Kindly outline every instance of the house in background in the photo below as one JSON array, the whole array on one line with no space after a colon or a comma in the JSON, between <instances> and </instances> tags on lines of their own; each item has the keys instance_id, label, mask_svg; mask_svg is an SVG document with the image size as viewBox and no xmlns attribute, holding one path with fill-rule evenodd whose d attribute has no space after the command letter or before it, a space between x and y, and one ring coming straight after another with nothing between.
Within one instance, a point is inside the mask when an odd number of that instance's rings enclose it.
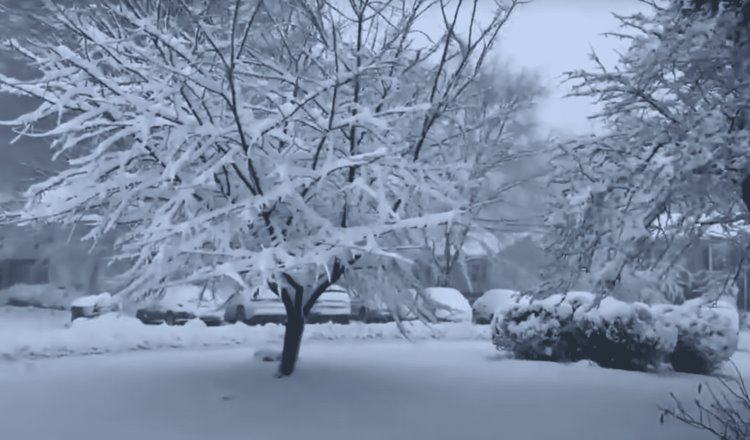
<instances>
[{"instance_id":1,"label":"house in background","mask_svg":"<svg viewBox=\"0 0 750 440\"><path fill-rule=\"evenodd\" d=\"M112 269L106 264L107 249L103 248L91 249L90 243L85 243L80 240L85 232L85 228L57 225L43 225L37 226L9 224L0 224L0 290L17 284L49 284L67 291L89 294L99 293L109 287L108 282L112 277ZM5 202L0 207L18 207L18 198L10 197L6 191L3 198Z\"/></svg>"},{"instance_id":2,"label":"house in background","mask_svg":"<svg viewBox=\"0 0 750 440\"><path fill-rule=\"evenodd\" d=\"M478 199L489 201L483 205L474 220L485 229L463 245L465 267L457 267L452 271L448 284L464 293L470 300L479 296L488 290L501 288L521 291L535 287L542 279L542 270L549 264L549 257L535 240L543 230L542 226L547 207L546 203L548 191L544 178L549 172L549 165L542 156L522 154L495 167L485 177Z\"/></svg>"},{"instance_id":3,"label":"house in background","mask_svg":"<svg viewBox=\"0 0 750 440\"><path fill-rule=\"evenodd\" d=\"M726 286L734 285L737 289L737 304L740 309L750 310L750 256L747 245L750 229L747 225L737 223L729 225L712 225L705 228L699 240L684 251L681 259L682 265L686 269L682 275L681 284L684 284L684 297L688 299L705 294L712 295L711 289L716 290L722 289ZM661 222L668 228L671 219L661 218ZM719 283L719 287L710 288L711 278L714 284ZM673 222L680 218L677 214L673 214Z\"/></svg>"},{"instance_id":4,"label":"house in background","mask_svg":"<svg viewBox=\"0 0 750 440\"><path fill-rule=\"evenodd\" d=\"M540 282L542 270L547 260L543 251L529 234L517 235L503 243L498 252L490 254L471 254L466 257L466 274L457 269L451 279L452 286L463 292L471 299L477 298L487 291L493 289L506 289L522 291L532 288ZM471 284L467 284L466 275L468 275Z\"/></svg>"},{"instance_id":5,"label":"house in background","mask_svg":"<svg viewBox=\"0 0 750 440\"><path fill-rule=\"evenodd\" d=\"M0 290L16 284L45 284L49 282L49 266L46 260L40 257L38 238L38 233L30 228L11 225L0 225ZM0 191L0 214L3 208L9 209L17 205L16 200L9 191Z\"/></svg>"},{"instance_id":6,"label":"house in background","mask_svg":"<svg viewBox=\"0 0 750 440\"><path fill-rule=\"evenodd\" d=\"M34 232L24 228L9 226L1 226L0 231L0 290L16 284L46 284L50 282L50 272L49 261L41 256Z\"/></svg>"},{"instance_id":7,"label":"house in background","mask_svg":"<svg viewBox=\"0 0 750 440\"><path fill-rule=\"evenodd\" d=\"M750 231L736 231L728 233L718 228L710 228L698 242L683 252L682 261L684 269L680 281L685 299L693 298L705 293L712 294L706 290L710 278L736 285L737 290L737 306L743 310L750 310L750 255L745 246L737 238L739 233L750 233ZM530 235L503 246L498 253L469 255L466 262L466 273L457 267L452 274L449 285L461 291L470 299L476 298L485 291L496 288L502 288L521 291L535 287L542 281L543 269L552 262L544 250L535 242ZM644 282L633 275L612 295L627 301L643 300L640 288ZM590 287L583 282L575 288L585 290ZM466 280L466 274L472 282L470 286Z\"/></svg>"},{"instance_id":8,"label":"house in background","mask_svg":"<svg viewBox=\"0 0 750 440\"><path fill-rule=\"evenodd\" d=\"M699 244L696 248L686 255L686 264L694 275L691 280L693 284L700 286L706 276L714 276L733 284L737 287L737 306L743 310L750 310L750 265L748 250L730 237L721 234L709 233ZM687 291L687 297L693 296L699 293Z\"/></svg>"},{"instance_id":9,"label":"house in background","mask_svg":"<svg viewBox=\"0 0 750 440\"><path fill-rule=\"evenodd\" d=\"M501 289L524 290L534 287L541 279L541 272L548 259L531 234L514 232L501 235L501 239L493 234L487 233L475 236L463 243L461 260L453 268L447 280L447 285L460 291L471 301L477 298L489 289ZM438 284L441 278L433 258L437 259L440 265L445 265L440 255L431 255L431 251L426 249L423 256L414 256L417 262L415 269L417 279L426 287ZM437 250L441 242L436 245Z\"/></svg>"}]
</instances>

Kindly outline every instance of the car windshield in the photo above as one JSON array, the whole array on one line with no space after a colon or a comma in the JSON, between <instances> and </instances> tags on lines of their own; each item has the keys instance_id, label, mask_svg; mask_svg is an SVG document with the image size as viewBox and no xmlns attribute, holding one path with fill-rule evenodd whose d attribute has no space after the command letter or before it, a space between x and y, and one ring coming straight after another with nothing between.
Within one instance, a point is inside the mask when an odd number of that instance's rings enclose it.
<instances>
[{"instance_id":1,"label":"car windshield","mask_svg":"<svg viewBox=\"0 0 750 440\"><path fill-rule=\"evenodd\" d=\"M173 305L185 307L213 307L222 302L221 299L215 296L214 292L209 289L205 289L201 286L188 285L184 286L169 287L158 301L160 303L164 305Z\"/></svg>"},{"instance_id":2,"label":"car windshield","mask_svg":"<svg viewBox=\"0 0 750 440\"><path fill-rule=\"evenodd\" d=\"M338 285L332 285L320 296L319 301L350 301L350 296L346 289Z\"/></svg>"},{"instance_id":3,"label":"car windshield","mask_svg":"<svg viewBox=\"0 0 750 440\"><path fill-rule=\"evenodd\" d=\"M256 288L252 293L251 298L258 301L281 300L273 291L266 287Z\"/></svg>"}]
</instances>

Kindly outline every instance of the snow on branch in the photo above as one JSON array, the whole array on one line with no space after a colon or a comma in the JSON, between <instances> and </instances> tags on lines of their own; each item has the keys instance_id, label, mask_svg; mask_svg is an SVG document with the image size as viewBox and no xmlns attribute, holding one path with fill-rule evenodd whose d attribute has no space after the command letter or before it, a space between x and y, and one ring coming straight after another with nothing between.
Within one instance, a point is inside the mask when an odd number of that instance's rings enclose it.
<instances>
[{"instance_id":1,"label":"snow on branch","mask_svg":"<svg viewBox=\"0 0 750 440\"><path fill-rule=\"evenodd\" d=\"M464 137L498 121L491 118L480 120L466 112L465 96L479 77L484 60L518 1L510 1L480 23L476 15L478 0L459 5L421 0L413 2L276 2L240 0L228 8L202 7L182 1L168 7L159 1L111 1L90 9L55 6L49 20L69 34L55 44L13 42L12 47L35 65L40 74L29 82L0 75L0 91L25 94L37 98L38 108L3 124L17 127L23 135L47 138L54 152L66 158L66 168L30 188L21 220L87 224L87 239L96 240L113 231L117 234L118 259L129 262L127 292L138 295L169 283L228 277L237 281L304 280L366 254L403 258L394 238L398 231L432 228L449 223L468 206L458 195L480 177L475 173L455 174L455 148L436 141L444 134L443 122L463 111L464 118L450 122ZM442 38L417 45L418 22L428 10L455 8L461 11L447 15ZM455 22L469 14L468 35L458 35Z\"/></svg>"},{"instance_id":2,"label":"snow on branch","mask_svg":"<svg viewBox=\"0 0 750 440\"><path fill-rule=\"evenodd\" d=\"M549 245L575 278L588 277L602 293L611 292L628 271L655 272L663 286L679 272L687 249L709 236L706 221L738 231L734 222L747 216L741 184L750 174L747 149L750 144L750 122L746 109L750 101L750 49L747 28L739 22L734 6L706 13L680 8L683 2L656 2L661 4L650 13L619 18L629 37L630 46L615 68L605 68L593 54L596 70L571 72L568 77L574 82L572 94L597 98L603 110L596 117L602 121L606 131L600 135L572 140L562 145L555 159L557 171L550 181L558 197L550 211L547 222L552 228ZM741 230L735 236L743 249L750 236ZM660 223L661 218L680 218L666 229Z\"/></svg>"}]
</instances>

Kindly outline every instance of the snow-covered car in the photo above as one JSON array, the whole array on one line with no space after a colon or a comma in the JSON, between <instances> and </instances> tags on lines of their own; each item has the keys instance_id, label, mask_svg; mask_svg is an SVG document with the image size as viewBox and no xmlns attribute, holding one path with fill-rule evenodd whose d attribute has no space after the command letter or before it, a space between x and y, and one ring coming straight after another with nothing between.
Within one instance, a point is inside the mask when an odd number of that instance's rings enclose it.
<instances>
[{"instance_id":1,"label":"snow-covered car","mask_svg":"<svg viewBox=\"0 0 750 440\"><path fill-rule=\"evenodd\" d=\"M472 317L472 311L471 306L466 298L456 289L444 287L427 287L417 297L417 308L430 318L438 321L461 322L471 321Z\"/></svg>"},{"instance_id":2,"label":"snow-covered car","mask_svg":"<svg viewBox=\"0 0 750 440\"><path fill-rule=\"evenodd\" d=\"M136 317L145 324L156 324L165 323L169 325L181 325L192 319L199 319L208 325L220 325L223 321L224 313L223 309L226 301L219 298L209 289L194 285L171 286L163 290L162 294L155 297L137 310Z\"/></svg>"},{"instance_id":3,"label":"snow-covered car","mask_svg":"<svg viewBox=\"0 0 750 440\"><path fill-rule=\"evenodd\" d=\"M486 292L475 301L472 305L472 321L476 324L490 324L495 314L504 312L514 305L524 301L528 302L527 297L523 296L517 291L505 289L493 289Z\"/></svg>"},{"instance_id":4,"label":"snow-covered car","mask_svg":"<svg viewBox=\"0 0 750 440\"><path fill-rule=\"evenodd\" d=\"M92 318L100 316L107 313L120 312L122 305L116 297L107 292L104 292L99 294L80 297L72 301L70 308L71 314L71 321L81 318Z\"/></svg>"},{"instance_id":5,"label":"snow-covered car","mask_svg":"<svg viewBox=\"0 0 750 440\"><path fill-rule=\"evenodd\" d=\"M342 324L349 324L351 313L351 299L349 294L346 289L338 285L332 285L320 296L310 311L307 321L310 323L332 322Z\"/></svg>"},{"instance_id":6,"label":"snow-covered car","mask_svg":"<svg viewBox=\"0 0 750 440\"><path fill-rule=\"evenodd\" d=\"M229 323L242 322L249 325L272 323L284 323L286 320L286 310L280 298L268 288L257 288L251 291L243 289L234 294L227 300L224 312L224 320Z\"/></svg>"}]
</instances>

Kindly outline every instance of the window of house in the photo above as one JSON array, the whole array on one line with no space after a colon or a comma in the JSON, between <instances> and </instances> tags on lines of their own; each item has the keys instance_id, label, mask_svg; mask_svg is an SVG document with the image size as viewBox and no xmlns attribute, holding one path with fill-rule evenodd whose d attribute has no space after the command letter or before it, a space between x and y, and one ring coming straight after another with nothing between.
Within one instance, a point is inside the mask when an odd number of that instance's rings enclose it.
<instances>
[{"instance_id":1,"label":"window of house","mask_svg":"<svg viewBox=\"0 0 750 440\"><path fill-rule=\"evenodd\" d=\"M712 241L703 245L702 254L704 263L702 268L715 271L733 271L737 269L735 265L738 261L737 250L730 241Z\"/></svg>"},{"instance_id":2,"label":"window of house","mask_svg":"<svg viewBox=\"0 0 750 440\"><path fill-rule=\"evenodd\" d=\"M472 260L468 262L468 274L471 281L473 285L485 285L487 278L487 261L483 260Z\"/></svg>"}]
</instances>

